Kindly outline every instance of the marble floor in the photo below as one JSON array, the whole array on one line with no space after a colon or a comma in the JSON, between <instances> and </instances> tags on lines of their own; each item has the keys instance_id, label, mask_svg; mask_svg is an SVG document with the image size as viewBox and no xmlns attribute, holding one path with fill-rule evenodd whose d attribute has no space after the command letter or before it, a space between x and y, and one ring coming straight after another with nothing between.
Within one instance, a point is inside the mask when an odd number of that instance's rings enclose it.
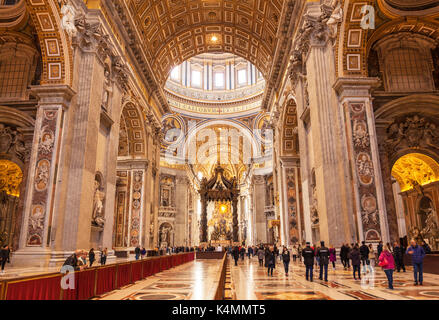
<instances>
[{"instance_id":1,"label":"marble floor","mask_svg":"<svg viewBox=\"0 0 439 320\"><path fill-rule=\"evenodd\" d=\"M378 267L375 272L362 275L362 281L354 280L351 271L344 271L341 265L337 265L335 270L329 269L328 282L320 281L318 277L318 267L314 273L314 282L308 282L305 278L305 269L302 263L292 262L290 266L290 275L286 277L282 263L278 261L273 276L268 278L265 267L259 267L256 256L252 259L240 260L238 266L234 266L234 262L229 259L229 265L231 272L231 298L241 300L368 300L439 300L439 275L424 274L424 286L413 286L413 275L410 268L407 268L407 273L395 273L394 290L387 290L387 280L383 271ZM135 284L117 290L96 299L105 300L210 300L214 297L221 260L197 260L157 274Z\"/></svg>"},{"instance_id":2,"label":"marble floor","mask_svg":"<svg viewBox=\"0 0 439 320\"><path fill-rule=\"evenodd\" d=\"M234 297L239 300L419 300L439 300L439 275L424 274L424 286L414 286L412 269L407 267L407 273L394 273L394 290L387 289L387 279L380 267L375 267L375 272L362 275L362 280L355 281L351 271L345 271L341 265L336 265L336 270L332 270L332 265L328 270L328 282L319 280L319 267L314 267L314 282L308 282L305 278L305 269L302 263L291 261L289 274L286 278L283 264L278 261L272 278L267 276L267 269L258 265L257 257L251 259L240 260L238 266L231 263L232 290L234 291Z\"/></svg>"},{"instance_id":3,"label":"marble floor","mask_svg":"<svg viewBox=\"0 0 439 320\"><path fill-rule=\"evenodd\" d=\"M96 299L101 300L213 300L217 286L217 281L221 265L221 260L196 260L177 267L161 272L139 282L109 293Z\"/></svg>"}]
</instances>

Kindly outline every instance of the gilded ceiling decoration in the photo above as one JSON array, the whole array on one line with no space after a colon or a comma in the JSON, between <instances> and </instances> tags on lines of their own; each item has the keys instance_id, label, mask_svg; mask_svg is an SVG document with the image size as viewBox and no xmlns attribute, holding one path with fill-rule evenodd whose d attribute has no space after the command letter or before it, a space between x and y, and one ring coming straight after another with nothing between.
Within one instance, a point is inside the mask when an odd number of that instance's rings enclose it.
<instances>
[{"instance_id":1,"label":"gilded ceiling decoration","mask_svg":"<svg viewBox=\"0 0 439 320\"><path fill-rule=\"evenodd\" d=\"M439 180L439 165L431 158L425 155L416 153L411 153L400 158L394 165L392 171L392 176L399 182L401 191L404 192L413 189L417 185L426 185Z\"/></svg>"},{"instance_id":2,"label":"gilded ceiling decoration","mask_svg":"<svg viewBox=\"0 0 439 320\"><path fill-rule=\"evenodd\" d=\"M267 79L278 40L276 36L280 20L284 0L208 0L194 0L190 1L182 0L153 0L149 1L129 0L126 4L142 39L149 62L160 84L163 85L173 67L198 54L210 52L224 52L233 53L246 59L256 65Z\"/></svg>"},{"instance_id":3,"label":"gilded ceiling decoration","mask_svg":"<svg viewBox=\"0 0 439 320\"><path fill-rule=\"evenodd\" d=\"M22 181L23 175L21 170L18 165L13 162L6 160L0 160L0 192L5 192L10 195L17 197L21 196L20 195L20 185Z\"/></svg>"}]
</instances>

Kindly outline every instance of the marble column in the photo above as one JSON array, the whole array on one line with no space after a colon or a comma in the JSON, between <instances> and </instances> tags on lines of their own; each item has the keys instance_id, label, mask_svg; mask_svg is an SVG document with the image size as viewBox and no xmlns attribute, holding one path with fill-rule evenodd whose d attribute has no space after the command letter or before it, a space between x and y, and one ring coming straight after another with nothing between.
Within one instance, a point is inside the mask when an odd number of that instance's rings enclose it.
<instances>
[{"instance_id":1,"label":"marble column","mask_svg":"<svg viewBox=\"0 0 439 320\"><path fill-rule=\"evenodd\" d=\"M252 195L253 201L253 207L255 218L255 222L254 226L256 230L255 235L255 242L259 244L260 243L267 243L267 229L268 227L264 211L265 207L265 181L263 176L259 175L252 176L252 184L253 190Z\"/></svg>"},{"instance_id":2,"label":"marble column","mask_svg":"<svg viewBox=\"0 0 439 320\"><path fill-rule=\"evenodd\" d=\"M339 95L340 107L344 114L347 140L346 151L350 155L353 181L353 194L355 201L355 209L359 233L359 240L368 242L389 241L388 221L381 169L373 108L370 90L379 85L379 79L373 78L339 78L334 86Z\"/></svg>"},{"instance_id":3,"label":"marble column","mask_svg":"<svg viewBox=\"0 0 439 320\"><path fill-rule=\"evenodd\" d=\"M52 249L50 247L52 233L51 229L54 216L58 214L54 207L57 191L61 188L60 173L63 169L60 165L60 158L62 154L65 140L64 132L66 131L68 124L65 120L67 111L70 106L71 100L75 93L69 86L62 85L54 86L45 85L32 87L32 91L38 99L38 103L33 144L30 160L29 173L26 187L27 191L24 206L24 215L19 244L19 250L14 253L13 258L14 266L24 265L29 266L47 266Z\"/></svg>"},{"instance_id":4,"label":"marble column","mask_svg":"<svg viewBox=\"0 0 439 320\"><path fill-rule=\"evenodd\" d=\"M187 234L186 233L188 221L188 186L189 182L187 176L176 176L176 207L177 211L176 213L174 225L175 235L175 245L178 246L186 245Z\"/></svg>"},{"instance_id":5,"label":"marble column","mask_svg":"<svg viewBox=\"0 0 439 320\"><path fill-rule=\"evenodd\" d=\"M314 213L318 213L318 232L316 232L314 241L322 240L339 247L343 242L350 241L351 228L348 217L350 213L352 200L350 194L349 165L348 156L344 150L343 135L343 124L336 94L333 88L336 73L334 49L328 27L323 18L320 3L310 2L307 7L303 25L296 42L296 50L300 55L294 63L300 64L301 72L305 77L302 89L302 101L298 105L302 104L302 114L298 113L302 120L306 122L306 130L310 135L304 135L308 141L307 153L311 152L313 156L313 162L307 164L302 176L304 180L304 198L307 202L306 194L311 195L311 186L315 187L315 194L312 198ZM313 168L315 173L315 181L310 181L312 177L311 171ZM299 124L299 136L304 134ZM307 238L310 238L308 226ZM309 210L305 204L305 210ZM300 150L301 156L304 151Z\"/></svg>"}]
</instances>

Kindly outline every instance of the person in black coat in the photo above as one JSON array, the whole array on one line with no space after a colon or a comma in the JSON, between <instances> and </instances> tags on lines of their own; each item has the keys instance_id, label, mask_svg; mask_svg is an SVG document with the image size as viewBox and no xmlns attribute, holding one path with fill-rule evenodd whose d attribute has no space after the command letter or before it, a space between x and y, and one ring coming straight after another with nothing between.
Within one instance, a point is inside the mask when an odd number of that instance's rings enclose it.
<instances>
[{"instance_id":1,"label":"person in black coat","mask_svg":"<svg viewBox=\"0 0 439 320\"><path fill-rule=\"evenodd\" d=\"M329 250L325 245L324 241L322 241L320 246L317 252L317 256L319 257L320 273L319 279L323 281L323 270L325 273L325 282L329 281L328 280L328 274L329 254Z\"/></svg>"},{"instance_id":2,"label":"person in black coat","mask_svg":"<svg viewBox=\"0 0 439 320\"><path fill-rule=\"evenodd\" d=\"M403 259L404 257L405 250L397 242L394 243L393 253L395 264L395 266L398 273L402 268L403 272L407 272L406 271Z\"/></svg>"},{"instance_id":3,"label":"person in black coat","mask_svg":"<svg viewBox=\"0 0 439 320\"><path fill-rule=\"evenodd\" d=\"M340 259L345 270L347 269L347 248L345 244L343 244L340 249Z\"/></svg>"},{"instance_id":4,"label":"person in black coat","mask_svg":"<svg viewBox=\"0 0 439 320\"><path fill-rule=\"evenodd\" d=\"M270 276L270 273L272 277L273 275L273 271L275 267L275 259L276 259L274 250L273 248L269 248L271 249L267 250L266 257L265 256L266 262L265 262L267 269L267 275Z\"/></svg>"},{"instance_id":5,"label":"person in black coat","mask_svg":"<svg viewBox=\"0 0 439 320\"><path fill-rule=\"evenodd\" d=\"M76 250L73 254L66 259L63 265L64 266L71 266L75 271L79 271L80 269L78 259L81 253L81 250Z\"/></svg>"},{"instance_id":6,"label":"person in black coat","mask_svg":"<svg viewBox=\"0 0 439 320\"><path fill-rule=\"evenodd\" d=\"M362 241L362 244L360 248L360 254L361 260L363 267L363 273L365 274L367 273L367 269L366 265L370 265L369 254L369 249L365 242L366 241Z\"/></svg>"},{"instance_id":7,"label":"person in black coat","mask_svg":"<svg viewBox=\"0 0 439 320\"><path fill-rule=\"evenodd\" d=\"M234 259L235 263L235 267L236 266L238 265L239 255L240 254L239 249L236 245L232 251L232 255Z\"/></svg>"},{"instance_id":8,"label":"person in black coat","mask_svg":"<svg viewBox=\"0 0 439 320\"><path fill-rule=\"evenodd\" d=\"M91 268L95 260L95 257L94 248L91 248L89 252L89 262Z\"/></svg>"},{"instance_id":9,"label":"person in black coat","mask_svg":"<svg viewBox=\"0 0 439 320\"><path fill-rule=\"evenodd\" d=\"M383 250L383 243L384 242L380 241L377 247L377 255L379 258Z\"/></svg>"},{"instance_id":10,"label":"person in black coat","mask_svg":"<svg viewBox=\"0 0 439 320\"><path fill-rule=\"evenodd\" d=\"M1 266L1 273L4 273L5 264L10 262L10 250L8 246L9 245L4 245L0 252Z\"/></svg>"},{"instance_id":11,"label":"person in black coat","mask_svg":"<svg viewBox=\"0 0 439 320\"><path fill-rule=\"evenodd\" d=\"M305 248L302 251L302 256L304 259L304 263L306 267L306 280L309 281L313 282L313 275L314 255L314 250L310 247L310 243L308 241Z\"/></svg>"},{"instance_id":12,"label":"person in black coat","mask_svg":"<svg viewBox=\"0 0 439 320\"><path fill-rule=\"evenodd\" d=\"M286 247L284 245L282 255L282 259L284 266L286 276L288 276L289 272L289 267L290 259L290 253Z\"/></svg>"},{"instance_id":13,"label":"person in black coat","mask_svg":"<svg viewBox=\"0 0 439 320\"><path fill-rule=\"evenodd\" d=\"M355 280L357 280L356 277L356 273L358 273L359 280L361 280L360 268L361 264L361 258L360 251L357 244L355 244L353 248L349 254L349 258L351 259L353 268L353 275Z\"/></svg>"}]
</instances>

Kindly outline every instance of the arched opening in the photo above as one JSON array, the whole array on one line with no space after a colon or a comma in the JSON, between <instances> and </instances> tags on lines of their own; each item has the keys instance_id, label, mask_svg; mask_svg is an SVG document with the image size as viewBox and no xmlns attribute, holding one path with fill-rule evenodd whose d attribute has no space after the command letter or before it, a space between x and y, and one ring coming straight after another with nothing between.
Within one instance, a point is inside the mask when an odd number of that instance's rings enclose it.
<instances>
[{"instance_id":1,"label":"arched opening","mask_svg":"<svg viewBox=\"0 0 439 320\"><path fill-rule=\"evenodd\" d=\"M427 242L433 250L438 250L439 238L438 217L437 210L438 206L439 184L439 165L437 161L431 157L420 153L412 152L401 156L394 164L392 168L392 176L396 181L393 187L394 196L400 224L405 223L409 238ZM402 221L401 217L405 218Z\"/></svg>"},{"instance_id":2,"label":"arched opening","mask_svg":"<svg viewBox=\"0 0 439 320\"><path fill-rule=\"evenodd\" d=\"M20 187L23 177L22 169L14 162L7 160L0 160L0 246L7 245L11 246L15 232L16 232L17 208L19 202L20 192Z\"/></svg>"}]
</instances>

